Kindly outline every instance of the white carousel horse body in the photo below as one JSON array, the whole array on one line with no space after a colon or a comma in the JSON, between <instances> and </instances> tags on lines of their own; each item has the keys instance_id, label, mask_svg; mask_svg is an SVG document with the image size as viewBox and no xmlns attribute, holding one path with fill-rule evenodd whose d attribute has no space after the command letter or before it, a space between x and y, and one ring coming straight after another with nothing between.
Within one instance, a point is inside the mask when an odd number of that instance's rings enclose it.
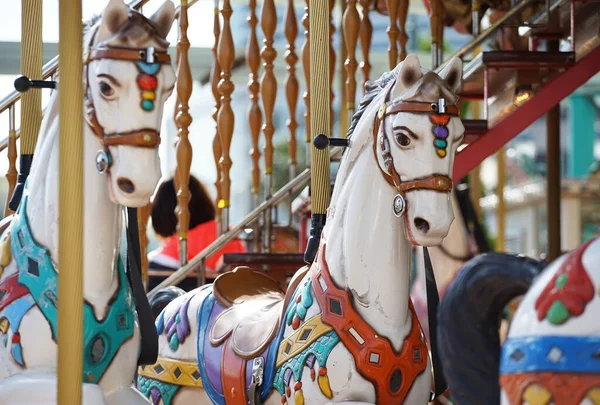
<instances>
[{"instance_id":1,"label":"white carousel horse body","mask_svg":"<svg viewBox=\"0 0 600 405\"><path fill-rule=\"evenodd\" d=\"M398 99L420 100L423 91L445 91L444 96L456 102L454 93L461 84L462 64L457 59L445 69L435 83L425 81L417 57L411 55L394 70L392 78L370 104L352 132L351 144L342 161L322 238L326 244L325 257L331 278L338 288L350 292L353 307L366 324L380 336L386 336L396 353L402 348L414 325L409 306L409 279L411 264L411 243L428 246L439 244L446 235L453 219L449 193L425 189L406 193L407 211L403 218L396 217L391 207L397 190L388 184L381 171L384 166L381 144L376 147L377 161L373 152L376 136L389 133L394 167L403 181L426 178L436 174L451 176L454 156L465 129L458 117L452 117L447 125L449 131L447 157L439 158L433 147L434 138L430 118L423 114L399 113L384 121L375 136L373 124L379 107L386 101ZM270 405L280 404L285 400L289 404L373 404L378 403L375 386L357 371L354 358L345 345L334 342L326 356L316 361L321 368L317 381L313 365L301 368L294 377L279 363L273 386L284 392L283 396L269 394L262 403ZM212 327L198 323L214 291L212 286L206 286L178 297L168 304L157 320L159 339L159 374L172 375L178 364L184 364L191 373L196 362L208 363L198 349L207 345L198 339ZM298 342L306 339L299 336L307 322L316 321L313 331L321 327L322 307L314 304L317 299L310 289L310 282L317 284L313 275L306 274L295 291L305 290L294 298L297 305L303 304L302 324L284 323L279 342ZM168 391L159 385L166 380L146 378L153 372L148 366L139 373L144 377L139 382L151 394L150 385L155 389L154 404L184 404L190 402L207 405L213 402L203 389L173 385L167 399L162 395ZM432 386L430 367L426 353L422 359L423 369L409 387L404 404L427 404ZM236 397L235 392L223 389L227 405ZM406 136L410 144L401 147L398 140L400 136ZM282 363L280 352L286 343L280 343L276 362ZM308 344L292 350L302 355ZM180 329L176 324L185 324L185 331L179 335ZM371 362L379 362L379 355L372 355ZM283 317L291 319L288 310ZM322 347L332 343L321 341Z\"/></svg>"},{"instance_id":2,"label":"white carousel horse body","mask_svg":"<svg viewBox=\"0 0 600 405\"><path fill-rule=\"evenodd\" d=\"M122 282L117 267L121 234L122 206L138 207L148 203L161 174L157 149L122 145L108 146L113 163L107 175L99 175L96 169L96 156L103 147L100 139L84 121L84 236L83 294L85 301L91 305L95 317L100 321L104 319ZM56 390L57 345L54 341L49 323L37 306L33 305L23 316L18 328L24 367L18 364L11 355L15 332L7 330L8 344L0 347L0 404L56 404ZM156 75L158 80L153 111L145 111L140 108L140 90L135 84L139 73L132 61L101 59L88 63L90 85L97 119L107 133L123 133L143 127L159 131L162 118L162 105L172 90L175 77L172 66L166 64ZM54 91L44 116L26 191L27 197L26 215L34 242L46 248L56 270L59 271L58 255L59 201L58 178L59 147L58 136L58 94ZM97 385L83 382L83 404L148 404L147 400L132 387L132 380L136 370L140 346L140 333L135 312L133 336L123 342ZM112 44L136 48L114 36L128 19L129 10L122 0L111 0L99 24L94 44L108 40ZM152 18L159 30L168 32L173 21L174 5L168 0ZM3 280L18 272L14 256L10 264L1 272ZM159 43L147 34L143 47L163 48L165 43ZM84 38L84 45L88 45L96 29L91 27ZM100 95L100 83L107 83L110 87L103 87L108 96ZM0 320L8 312L10 304L0 314ZM68 112L61 114L61 118L68 119Z\"/></svg>"}]
</instances>

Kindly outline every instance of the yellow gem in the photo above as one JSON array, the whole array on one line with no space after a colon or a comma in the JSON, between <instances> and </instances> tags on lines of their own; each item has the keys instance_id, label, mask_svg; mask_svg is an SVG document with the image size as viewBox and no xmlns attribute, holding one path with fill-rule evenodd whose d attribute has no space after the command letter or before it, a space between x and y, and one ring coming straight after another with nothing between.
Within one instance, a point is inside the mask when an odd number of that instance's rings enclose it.
<instances>
[{"instance_id":1,"label":"yellow gem","mask_svg":"<svg viewBox=\"0 0 600 405\"><path fill-rule=\"evenodd\" d=\"M0 321L0 332L4 333L5 334L7 333L9 326L10 325L8 320L6 319L8 318L3 317Z\"/></svg>"},{"instance_id":2,"label":"yellow gem","mask_svg":"<svg viewBox=\"0 0 600 405\"><path fill-rule=\"evenodd\" d=\"M149 134L145 134L143 138L146 143L150 143L152 139L152 138Z\"/></svg>"},{"instance_id":3,"label":"yellow gem","mask_svg":"<svg viewBox=\"0 0 600 405\"><path fill-rule=\"evenodd\" d=\"M295 396L294 399L295 405L304 405L304 398L302 389L299 389L299 390L295 392Z\"/></svg>"},{"instance_id":4,"label":"yellow gem","mask_svg":"<svg viewBox=\"0 0 600 405\"><path fill-rule=\"evenodd\" d=\"M384 105L383 103L379 109L378 114L378 118L381 119L383 118L386 112L387 106L387 105L385 102Z\"/></svg>"},{"instance_id":5,"label":"yellow gem","mask_svg":"<svg viewBox=\"0 0 600 405\"><path fill-rule=\"evenodd\" d=\"M11 260L11 249L10 251L11 240L10 231L6 231L0 240L0 267L7 267ZM0 275L2 272L0 269Z\"/></svg>"},{"instance_id":6,"label":"yellow gem","mask_svg":"<svg viewBox=\"0 0 600 405\"><path fill-rule=\"evenodd\" d=\"M327 397L330 400L333 396L330 385L328 376L326 375L324 376L318 376L318 384L321 391L323 395Z\"/></svg>"},{"instance_id":7,"label":"yellow gem","mask_svg":"<svg viewBox=\"0 0 600 405\"><path fill-rule=\"evenodd\" d=\"M446 155L446 150L442 149L436 149L436 151L437 155L441 158L444 158Z\"/></svg>"},{"instance_id":8,"label":"yellow gem","mask_svg":"<svg viewBox=\"0 0 600 405\"><path fill-rule=\"evenodd\" d=\"M155 92L153 91L143 91L142 94L142 99L147 100L151 100L151 101L155 100Z\"/></svg>"},{"instance_id":9,"label":"yellow gem","mask_svg":"<svg viewBox=\"0 0 600 405\"><path fill-rule=\"evenodd\" d=\"M552 397L549 391L543 387L537 384L532 384L526 389L523 395L523 399L530 405L547 405L550 401Z\"/></svg>"},{"instance_id":10,"label":"yellow gem","mask_svg":"<svg viewBox=\"0 0 600 405\"><path fill-rule=\"evenodd\" d=\"M595 405L600 405L600 386L598 386L588 391L587 396L592 402Z\"/></svg>"}]
</instances>

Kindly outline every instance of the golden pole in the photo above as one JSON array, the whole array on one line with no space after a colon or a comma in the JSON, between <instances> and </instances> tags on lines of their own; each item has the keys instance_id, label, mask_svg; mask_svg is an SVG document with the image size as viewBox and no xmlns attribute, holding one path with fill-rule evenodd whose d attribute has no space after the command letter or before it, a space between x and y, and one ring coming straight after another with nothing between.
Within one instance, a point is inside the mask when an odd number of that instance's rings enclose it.
<instances>
[{"instance_id":1,"label":"golden pole","mask_svg":"<svg viewBox=\"0 0 600 405\"><path fill-rule=\"evenodd\" d=\"M497 153L497 195L498 202L497 207L497 234L496 251L501 252L505 252L505 202L504 197L505 175L505 146L502 146Z\"/></svg>"},{"instance_id":2,"label":"golden pole","mask_svg":"<svg viewBox=\"0 0 600 405\"><path fill-rule=\"evenodd\" d=\"M329 8L329 0L310 0L309 7L311 7L309 24L310 40L310 84L311 104L310 127L311 140L314 141L315 136L322 134L330 137L331 124L330 101L330 86L329 75L330 69L329 34L330 13ZM311 196L312 218L310 236L304 258L309 263L313 261L317 251L322 230L325 224L326 212L330 198L330 157L328 148L318 150L311 141Z\"/></svg>"},{"instance_id":3,"label":"golden pole","mask_svg":"<svg viewBox=\"0 0 600 405\"><path fill-rule=\"evenodd\" d=\"M59 235L59 253L60 273L58 285L58 372L58 404L80 405L81 401L83 366L83 272L83 109L82 56L82 9L81 0L59 0L59 65L60 77L59 104L59 199L59 216L60 220Z\"/></svg>"}]
</instances>

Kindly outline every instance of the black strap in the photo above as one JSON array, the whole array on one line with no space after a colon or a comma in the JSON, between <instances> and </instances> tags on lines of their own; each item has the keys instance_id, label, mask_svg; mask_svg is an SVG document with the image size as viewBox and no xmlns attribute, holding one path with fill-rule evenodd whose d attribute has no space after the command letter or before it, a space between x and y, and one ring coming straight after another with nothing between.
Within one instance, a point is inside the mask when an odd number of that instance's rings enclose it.
<instances>
[{"instance_id":1,"label":"black strap","mask_svg":"<svg viewBox=\"0 0 600 405\"><path fill-rule=\"evenodd\" d=\"M447 384L443 375L440 356L439 358L437 339L437 312L439 301L439 297L431 260L427 248L423 247L424 260L426 279L427 305L430 341L432 358L432 365L434 377L434 382L435 392L431 394L430 402L445 392L447 388Z\"/></svg>"},{"instance_id":2,"label":"black strap","mask_svg":"<svg viewBox=\"0 0 600 405\"><path fill-rule=\"evenodd\" d=\"M158 336L155 325L154 318L143 285L141 277L141 257L139 241L139 234L137 218L137 209L127 207L127 225L126 229L127 241L127 273L133 292L140 330L141 340L141 348L138 360L138 365L151 365L156 363L158 355Z\"/></svg>"}]
</instances>

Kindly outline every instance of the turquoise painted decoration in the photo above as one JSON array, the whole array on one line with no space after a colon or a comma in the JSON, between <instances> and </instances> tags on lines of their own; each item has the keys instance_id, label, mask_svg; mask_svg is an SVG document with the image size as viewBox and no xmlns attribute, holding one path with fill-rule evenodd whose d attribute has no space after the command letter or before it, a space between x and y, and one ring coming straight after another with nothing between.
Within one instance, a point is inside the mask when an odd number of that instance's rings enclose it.
<instances>
[{"instance_id":1,"label":"turquoise painted decoration","mask_svg":"<svg viewBox=\"0 0 600 405\"><path fill-rule=\"evenodd\" d=\"M86 383L98 383L122 344L133 336L135 307L132 294L120 256L117 264L118 268L119 286L117 291L103 320L97 320L94 314L93 308L89 303L84 304L84 365L83 378ZM34 301L50 325L53 339L57 340L57 320L58 274L52 262L47 249L36 242L33 238L25 213L29 194L26 185L21 202L11 224L11 231L14 236L11 240L11 250L19 270L19 282L28 289Z\"/></svg>"},{"instance_id":2,"label":"turquoise painted decoration","mask_svg":"<svg viewBox=\"0 0 600 405\"><path fill-rule=\"evenodd\" d=\"M5 308L3 315L8 321L12 332L13 333L11 349L11 354L16 363L23 367L25 366L22 354L22 348L20 342L19 326L24 316L35 304L34 300L29 294L16 300ZM4 346L7 347L8 336L4 334Z\"/></svg>"},{"instance_id":3,"label":"turquoise painted decoration","mask_svg":"<svg viewBox=\"0 0 600 405\"><path fill-rule=\"evenodd\" d=\"M152 110L154 106L153 101L149 100L142 100L142 108L147 111L148 111Z\"/></svg>"},{"instance_id":4,"label":"turquoise painted decoration","mask_svg":"<svg viewBox=\"0 0 600 405\"><path fill-rule=\"evenodd\" d=\"M145 397L150 398L153 404L158 404L162 398L162 400L164 405L171 405L175 395L181 387L180 386L156 380L143 376L138 376L138 389Z\"/></svg>"},{"instance_id":5,"label":"turquoise painted decoration","mask_svg":"<svg viewBox=\"0 0 600 405\"><path fill-rule=\"evenodd\" d=\"M139 70L145 74L150 75L156 75L160 69L161 65L159 63L155 63L151 64L145 62L139 61L137 61L136 64Z\"/></svg>"}]
</instances>

